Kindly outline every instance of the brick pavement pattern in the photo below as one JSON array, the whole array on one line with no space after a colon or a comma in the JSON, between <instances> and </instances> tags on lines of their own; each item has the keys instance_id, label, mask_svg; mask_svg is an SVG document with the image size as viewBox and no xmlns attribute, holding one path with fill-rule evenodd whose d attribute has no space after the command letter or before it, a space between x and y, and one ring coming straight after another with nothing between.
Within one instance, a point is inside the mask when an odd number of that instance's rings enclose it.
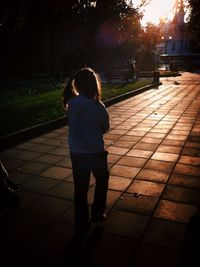
<instances>
[{"instance_id":1,"label":"brick pavement pattern","mask_svg":"<svg viewBox=\"0 0 200 267\"><path fill-rule=\"evenodd\" d=\"M86 266L95 267L125 267L168 266L172 267L183 266L194 252L185 247L185 242L192 216L197 215L200 201L200 75L185 72L179 77L162 79L163 84L157 88L152 89L108 107L111 123L111 129L105 136L105 142L106 148L109 152L109 162L110 174L107 204L108 218L104 224L103 231L96 231L94 225L75 256L79 261L78 267L85 261ZM13 266L13 262L22 266L72 266L65 256L65 263L61 260L74 235L73 208L74 210L72 172L67 141L68 126L47 133L23 143L1 153L0 158L8 171L10 179L21 184L22 188L21 204L13 215L6 220L1 217L0 242L4 248L1 252L8 264L1 264L2 258L0 257L0 266ZM88 194L89 203L92 203L95 181L91 176L90 186Z\"/></svg>"}]
</instances>

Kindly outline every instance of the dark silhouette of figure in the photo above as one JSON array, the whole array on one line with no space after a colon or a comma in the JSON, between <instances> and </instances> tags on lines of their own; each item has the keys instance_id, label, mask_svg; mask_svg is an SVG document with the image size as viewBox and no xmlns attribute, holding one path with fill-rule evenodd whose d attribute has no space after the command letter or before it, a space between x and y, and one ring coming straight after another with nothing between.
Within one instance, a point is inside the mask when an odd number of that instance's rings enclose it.
<instances>
[{"instance_id":1,"label":"dark silhouette of figure","mask_svg":"<svg viewBox=\"0 0 200 267\"><path fill-rule=\"evenodd\" d=\"M109 175L107 159L108 152L104 150L104 144L103 135L109 130L109 117L106 109L104 105L101 101L101 85L98 75L90 68L83 68L73 77L67 83L63 93L63 105L67 112L69 128L68 140L72 164L74 184L75 217L75 230L77 235L83 236L90 230L91 221L96 222L104 220L106 216L104 212L106 205L107 192ZM96 184L93 203L91 210L91 217L90 219L87 197L91 171L96 180Z\"/></svg>"},{"instance_id":2,"label":"dark silhouette of figure","mask_svg":"<svg viewBox=\"0 0 200 267\"><path fill-rule=\"evenodd\" d=\"M133 80L132 81L132 82L136 81L136 70L135 61L131 61L129 67L129 79Z\"/></svg>"}]
</instances>

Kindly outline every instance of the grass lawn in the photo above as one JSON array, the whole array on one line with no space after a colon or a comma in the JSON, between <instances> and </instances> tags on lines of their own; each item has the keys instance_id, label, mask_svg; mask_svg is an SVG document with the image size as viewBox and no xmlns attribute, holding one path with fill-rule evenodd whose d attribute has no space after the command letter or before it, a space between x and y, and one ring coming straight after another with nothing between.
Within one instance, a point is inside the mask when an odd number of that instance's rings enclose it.
<instances>
[{"instance_id":1,"label":"grass lawn","mask_svg":"<svg viewBox=\"0 0 200 267\"><path fill-rule=\"evenodd\" d=\"M54 84L54 87L50 86L48 91L45 87L42 89L35 89L31 88L26 90L18 88L14 90L9 89L5 88L5 90L1 89L0 94L1 98L0 103L1 125L0 132L0 137L38 124L52 120L64 115L64 111L62 107L62 102L61 97L63 88L57 87ZM137 89L146 85L151 84L151 80L143 80L128 84L120 85L114 85L110 86L105 84L102 85L102 99L103 101L118 95Z\"/></svg>"}]
</instances>

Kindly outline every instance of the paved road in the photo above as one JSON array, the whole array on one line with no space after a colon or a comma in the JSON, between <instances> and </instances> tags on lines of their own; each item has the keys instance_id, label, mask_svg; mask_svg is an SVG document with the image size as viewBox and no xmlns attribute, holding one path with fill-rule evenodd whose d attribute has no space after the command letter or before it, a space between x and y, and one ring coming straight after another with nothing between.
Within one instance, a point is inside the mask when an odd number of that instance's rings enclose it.
<instances>
[{"instance_id":1,"label":"paved road","mask_svg":"<svg viewBox=\"0 0 200 267\"><path fill-rule=\"evenodd\" d=\"M0 241L4 249L0 251L8 263L2 263L2 255L0 259L0 266L13 266L13 262L21 266L73 266L68 260L74 254L79 266L86 264L91 267L144 267L148 266L160 267L195 266L192 262L197 252L197 246L192 245L195 239L199 238L199 221L198 208L200 201L200 74L183 73L181 77L162 79L163 84L156 89L152 89L114 105L108 108L111 120L111 129L105 136L105 142L109 155L110 176L107 206L108 218L102 231L98 230L93 226L84 242L74 252L67 250L68 245L72 249L71 242L74 234L73 215L73 183L71 166L68 147L66 142L67 126L50 132L11 148L1 153L0 157L7 169L12 180L20 183L22 187L21 203L15 214L6 220L1 217ZM91 205L94 190L95 182L91 176L88 198ZM190 234L188 239L188 230Z\"/></svg>"}]
</instances>

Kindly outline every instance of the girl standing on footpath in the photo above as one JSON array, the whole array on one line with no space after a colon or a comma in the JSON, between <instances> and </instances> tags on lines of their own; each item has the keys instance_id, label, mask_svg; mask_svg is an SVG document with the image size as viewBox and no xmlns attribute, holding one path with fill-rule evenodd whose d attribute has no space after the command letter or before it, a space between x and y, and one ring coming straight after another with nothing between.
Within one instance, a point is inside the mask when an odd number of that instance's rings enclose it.
<instances>
[{"instance_id":1,"label":"girl standing on footpath","mask_svg":"<svg viewBox=\"0 0 200 267\"><path fill-rule=\"evenodd\" d=\"M107 195L109 174L108 168L107 157L108 152L104 150L104 143L103 136L109 129L109 116L105 107L101 100L101 84L98 75L90 68L83 68L73 77L69 80L64 89L63 96L63 104L67 112L69 128L68 140L72 164L74 184L75 217L75 230L78 235L84 235L89 230L90 226L89 208L88 205L87 196L91 171L96 179L96 184L93 203L91 210L91 221L96 222L100 222L105 219L106 215L104 213Z\"/></svg>"}]
</instances>

